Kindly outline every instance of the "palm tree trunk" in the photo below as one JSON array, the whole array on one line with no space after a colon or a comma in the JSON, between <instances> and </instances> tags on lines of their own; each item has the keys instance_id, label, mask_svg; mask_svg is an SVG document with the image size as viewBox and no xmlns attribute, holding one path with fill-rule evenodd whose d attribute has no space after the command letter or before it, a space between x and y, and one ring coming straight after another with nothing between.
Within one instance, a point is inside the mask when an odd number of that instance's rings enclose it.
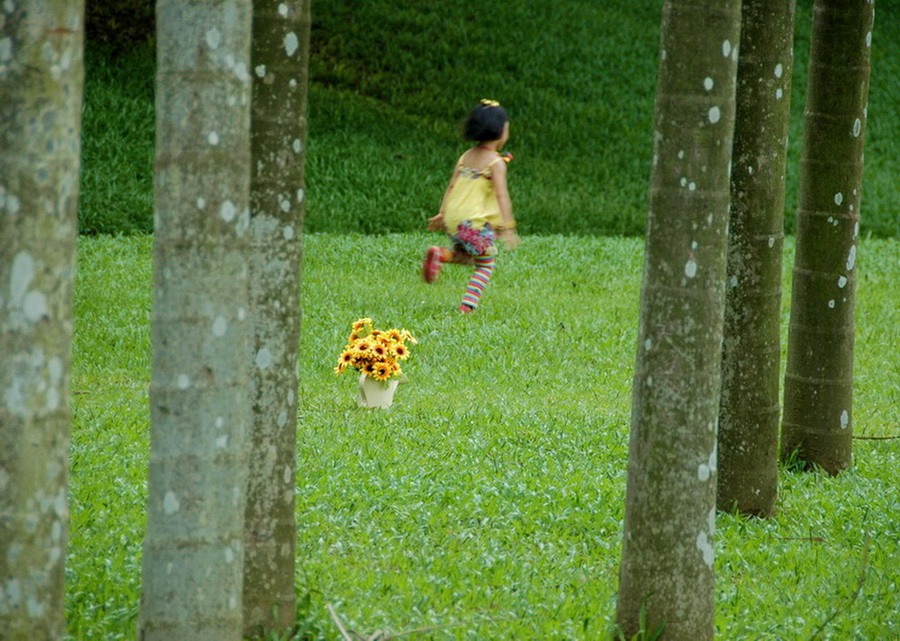
<instances>
[{"instance_id":1,"label":"palm tree trunk","mask_svg":"<svg viewBox=\"0 0 900 641\"><path fill-rule=\"evenodd\" d=\"M152 432L148 492L148 518L143 550L143 584L138 636L142 641L189 639L197 641L239 641L242 637L242 592L244 503L246 476L246 436L250 420L248 358L251 336L249 285L249 143L251 3L247 0L212 0L202 3L160 0L157 6L158 53L153 316L151 326L153 357L150 395Z\"/></svg>"},{"instance_id":2,"label":"palm tree trunk","mask_svg":"<svg viewBox=\"0 0 900 641\"><path fill-rule=\"evenodd\" d=\"M786 153L790 115L794 0L743 0L741 38L736 97L737 103L731 183L731 205L723 351L722 392L719 429L717 503L720 510L738 510L746 515L773 516L777 492L780 356L780 317Z\"/></svg>"},{"instance_id":3,"label":"palm tree trunk","mask_svg":"<svg viewBox=\"0 0 900 641\"><path fill-rule=\"evenodd\" d=\"M245 526L244 629L247 636L270 631L284 631L292 628L296 613L295 567L296 531L295 491L296 473L297 364L300 326L299 288L303 222L307 79L311 0L273 1L255 3L252 48L253 70L251 216L252 249L251 292L255 334L251 362L253 422L249 443L249 469Z\"/></svg>"},{"instance_id":4,"label":"palm tree trunk","mask_svg":"<svg viewBox=\"0 0 900 641\"><path fill-rule=\"evenodd\" d=\"M872 0L815 0L807 103L804 118L804 142L800 167L796 257L794 262L781 449L782 460L797 458L804 463L818 465L834 475L851 465L854 322L856 271L865 130L874 8Z\"/></svg>"},{"instance_id":5,"label":"palm tree trunk","mask_svg":"<svg viewBox=\"0 0 900 641\"><path fill-rule=\"evenodd\" d=\"M735 107L735 82L740 24L740 1L685 3L668 0L663 5L660 64L657 88L654 149L645 252L638 348L633 388L632 420L617 622L628 639L639 632L642 606L651 629L665 622L664 639L700 641L713 638L713 541L716 483L716 434L721 374L721 352L729 199L729 175Z\"/></svg>"},{"instance_id":6,"label":"palm tree trunk","mask_svg":"<svg viewBox=\"0 0 900 641\"><path fill-rule=\"evenodd\" d=\"M83 77L83 2L76 0L30 1L6 4L0 20L0 212L0 637L6 641L57 641L64 638L64 564L67 550L70 405L68 388L72 335L72 295L74 282L79 184L81 112Z\"/></svg>"}]
</instances>

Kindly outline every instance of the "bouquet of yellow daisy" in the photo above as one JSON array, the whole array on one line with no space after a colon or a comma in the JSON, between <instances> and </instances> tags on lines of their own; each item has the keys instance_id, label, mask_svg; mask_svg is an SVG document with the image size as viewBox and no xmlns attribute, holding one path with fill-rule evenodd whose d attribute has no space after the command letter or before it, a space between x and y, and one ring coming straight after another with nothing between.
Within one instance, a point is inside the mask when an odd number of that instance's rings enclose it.
<instances>
[{"instance_id":1,"label":"bouquet of yellow daisy","mask_svg":"<svg viewBox=\"0 0 900 641\"><path fill-rule=\"evenodd\" d=\"M401 363L409 358L410 353L407 344L417 344L416 338L408 331L403 329L378 330L373 328L371 318L362 318L353 323L347 344L339 357L335 372L340 375L348 368L353 368L376 380L384 382L395 376L402 376Z\"/></svg>"}]
</instances>

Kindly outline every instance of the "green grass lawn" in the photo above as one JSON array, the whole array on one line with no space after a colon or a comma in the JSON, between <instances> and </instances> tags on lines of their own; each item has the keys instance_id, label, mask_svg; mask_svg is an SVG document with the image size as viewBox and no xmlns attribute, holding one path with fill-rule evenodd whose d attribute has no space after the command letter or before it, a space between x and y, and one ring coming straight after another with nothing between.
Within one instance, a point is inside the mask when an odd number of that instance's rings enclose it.
<instances>
[{"instance_id":1,"label":"green grass lawn","mask_svg":"<svg viewBox=\"0 0 900 641\"><path fill-rule=\"evenodd\" d=\"M641 239L529 236L518 251L502 255L478 313L466 317L455 312L469 269L449 266L437 284L428 286L419 277L420 255L435 236L400 234L378 236L310 234L305 239L298 437L298 589L301 617L309 639L339 639L326 607L331 603L350 628L367 633L441 626L414 639L604 639L614 612L625 486L630 400L642 258ZM151 238L80 237L75 329L71 536L67 572L67 620L72 640L133 639L138 603L149 433L148 405ZM719 515L716 546L718 638L734 641L814 639L853 640L897 639L900 634L896 601L900 505L897 493L900 440L857 440L854 467L839 477L782 471L778 517L764 521ZM862 436L900 435L900 321L900 244L892 240L863 239L858 266L855 433ZM378 327L408 328L420 339L406 368L409 378L389 410L359 410L355 404L355 376L331 372L352 321L370 315ZM786 266L791 265L793 242L788 240Z\"/></svg>"}]
</instances>

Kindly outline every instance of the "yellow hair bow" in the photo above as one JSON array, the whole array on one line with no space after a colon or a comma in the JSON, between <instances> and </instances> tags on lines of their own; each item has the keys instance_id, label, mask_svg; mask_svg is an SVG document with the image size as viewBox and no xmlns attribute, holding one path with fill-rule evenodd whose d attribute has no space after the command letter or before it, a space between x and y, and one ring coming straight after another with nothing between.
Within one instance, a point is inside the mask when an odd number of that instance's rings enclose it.
<instances>
[{"instance_id":1,"label":"yellow hair bow","mask_svg":"<svg viewBox=\"0 0 900 641\"><path fill-rule=\"evenodd\" d=\"M480 103L490 107L500 107L500 103L496 100L482 99Z\"/></svg>"}]
</instances>

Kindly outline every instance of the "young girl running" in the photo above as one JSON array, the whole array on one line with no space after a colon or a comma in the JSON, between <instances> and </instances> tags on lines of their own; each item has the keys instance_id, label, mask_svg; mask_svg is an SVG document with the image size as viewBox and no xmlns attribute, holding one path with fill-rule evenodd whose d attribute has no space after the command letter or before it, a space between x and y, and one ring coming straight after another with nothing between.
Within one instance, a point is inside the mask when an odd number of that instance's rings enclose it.
<instances>
[{"instance_id":1,"label":"young girl running","mask_svg":"<svg viewBox=\"0 0 900 641\"><path fill-rule=\"evenodd\" d=\"M464 293L459 310L466 314L475 310L494 269L495 239L500 237L507 249L514 249L519 243L506 180L506 163L510 158L499 153L509 136L509 125L507 113L495 100L482 100L470 114L464 126L464 139L478 143L459 158L446 191L438 214L428 220L428 230L445 230L454 244L452 251L445 247L433 246L427 250L423 267L423 278L430 284L438 278L443 262L474 264L475 270Z\"/></svg>"}]
</instances>

